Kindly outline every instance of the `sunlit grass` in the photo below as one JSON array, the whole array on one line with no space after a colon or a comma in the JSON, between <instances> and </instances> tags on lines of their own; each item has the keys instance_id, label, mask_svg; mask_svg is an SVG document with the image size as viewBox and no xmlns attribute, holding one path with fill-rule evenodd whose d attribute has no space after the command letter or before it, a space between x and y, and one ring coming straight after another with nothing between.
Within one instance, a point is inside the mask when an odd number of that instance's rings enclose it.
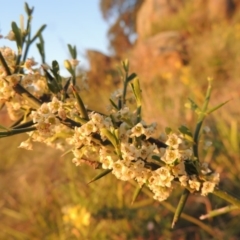
<instances>
[{"instance_id":1,"label":"sunlit grass","mask_svg":"<svg viewBox=\"0 0 240 240\"><path fill-rule=\"evenodd\" d=\"M2 155L0 164L1 176L1 196L0 209L1 213L0 236L3 239L92 239L133 239L138 236L142 239L151 239L151 236L192 236L194 231L201 235L206 236L203 230L198 230L190 223L182 220L181 229L171 233L167 230L172 218L171 213L158 203L154 202L142 193L136 203L131 207L131 201L134 187L127 183L117 181L111 174L95 183L87 184L100 170L94 170L87 166L75 167L71 161L71 156L61 157L61 152L46 147L42 145L36 145L34 153L16 148L25 137L20 135L12 139L1 139L1 151ZM212 167L221 173L224 187L234 193L237 189L239 184L238 170L239 136L238 126L239 122L239 116L224 118L220 121L218 117L230 111L235 103L233 101L212 116L207 122L211 129L211 134L204 137L213 141L213 147L208 151L203 151L200 156L209 162ZM144 112L149 122L154 121L159 122L159 133L166 122L169 126L178 127L180 122L192 125L195 119L188 109L182 107L187 100L188 95L200 102L202 97L196 83L184 84L180 79L177 89L174 82L170 80L162 84L157 81L151 86L142 87L145 101ZM225 206L223 202L209 195L210 200L201 201L198 196L191 196L185 212L197 217L206 212L205 208ZM110 89L102 90L102 95L94 94L81 96L93 106L100 101L107 103ZM228 219L228 226L236 227L236 215L233 219L230 214L215 219L209 223L217 228L221 229ZM180 192L171 197L170 201L173 205L177 204ZM239 231L232 229L228 234L234 235ZM195 202L199 198L199 203L192 206L191 202ZM212 99L213 104L219 100L216 94L216 99ZM221 99L229 97L221 95ZM82 218L82 223L76 220ZM182 230L186 227L187 233ZM182 75L182 78L190 77Z\"/></svg>"}]
</instances>

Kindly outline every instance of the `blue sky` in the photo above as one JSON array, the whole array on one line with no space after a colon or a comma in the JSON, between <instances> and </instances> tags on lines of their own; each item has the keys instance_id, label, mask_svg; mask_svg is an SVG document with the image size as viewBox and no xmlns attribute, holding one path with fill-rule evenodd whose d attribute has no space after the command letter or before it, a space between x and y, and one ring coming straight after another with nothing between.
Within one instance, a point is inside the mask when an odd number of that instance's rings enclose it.
<instances>
[{"instance_id":1,"label":"blue sky","mask_svg":"<svg viewBox=\"0 0 240 240\"><path fill-rule=\"evenodd\" d=\"M104 53L108 53L108 44L107 35L108 23L102 18L99 6L99 0L87 0L83 1L71 0L28 0L27 2L30 7L34 6L33 21L32 20L33 28L33 34L37 31L40 26L47 23L47 27L43 33L47 58L47 62L49 63L53 60L59 61L59 63L63 68L63 61L69 58L69 55L67 45L69 43L77 46L78 52L78 58L82 63L83 66L87 67L87 62L85 58L85 53L86 49L92 49L101 51ZM19 20L20 14L26 16L24 8L24 1L20 0L11 0L7 1L4 1L4 8L0 7L0 23L1 35L6 36L11 28L11 22L14 21L19 25ZM4 39L0 39L0 46L8 46L16 49L14 43ZM39 58L39 54L34 45L33 44L29 57L34 57L37 61ZM1 6L3 6L3 0L0 0Z\"/></svg>"}]
</instances>

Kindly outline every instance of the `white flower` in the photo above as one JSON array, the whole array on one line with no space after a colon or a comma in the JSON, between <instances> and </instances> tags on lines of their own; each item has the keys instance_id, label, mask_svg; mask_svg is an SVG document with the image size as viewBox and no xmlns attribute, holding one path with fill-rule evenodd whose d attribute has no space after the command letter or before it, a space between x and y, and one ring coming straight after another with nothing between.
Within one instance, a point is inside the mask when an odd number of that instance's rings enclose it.
<instances>
[{"instance_id":1,"label":"white flower","mask_svg":"<svg viewBox=\"0 0 240 240\"><path fill-rule=\"evenodd\" d=\"M164 167L162 167L158 169L154 172L157 174L158 178L157 179L157 185L159 185L163 187L171 187L171 182L174 178L171 174L168 168Z\"/></svg>"},{"instance_id":2,"label":"white flower","mask_svg":"<svg viewBox=\"0 0 240 240\"><path fill-rule=\"evenodd\" d=\"M192 177L192 179L189 179L188 183L189 183L190 188L194 190L199 191L201 184L196 178L197 177Z\"/></svg>"},{"instance_id":3,"label":"white flower","mask_svg":"<svg viewBox=\"0 0 240 240\"><path fill-rule=\"evenodd\" d=\"M152 123L151 125L146 128L145 127L144 133L146 137L146 139L150 138L155 132L157 128L157 124L156 123Z\"/></svg>"},{"instance_id":4,"label":"white flower","mask_svg":"<svg viewBox=\"0 0 240 240\"><path fill-rule=\"evenodd\" d=\"M212 144L212 142L210 141L205 141L204 144L204 149L207 150Z\"/></svg>"},{"instance_id":5,"label":"white flower","mask_svg":"<svg viewBox=\"0 0 240 240\"><path fill-rule=\"evenodd\" d=\"M208 167L208 163L204 162L201 164L201 173L205 175L209 173L211 173L211 169Z\"/></svg>"},{"instance_id":6,"label":"white flower","mask_svg":"<svg viewBox=\"0 0 240 240\"><path fill-rule=\"evenodd\" d=\"M113 164L114 162L111 156L105 156L100 158L100 162L102 163L102 168L105 169L111 169L113 168Z\"/></svg>"},{"instance_id":7,"label":"white flower","mask_svg":"<svg viewBox=\"0 0 240 240\"><path fill-rule=\"evenodd\" d=\"M24 64L24 68L28 70L32 70L32 67L36 65L37 65L37 61L36 63L33 57L32 58L28 58L25 62Z\"/></svg>"},{"instance_id":8,"label":"white flower","mask_svg":"<svg viewBox=\"0 0 240 240\"><path fill-rule=\"evenodd\" d=\"M61 123L60 122L59 119L54 116L56 115L50 115L46 118L45 119L45 123L47 123L51 124L51 126L57 125Z\"/></svg>"},{"instance_id":9,"label":"white flower","mask_svg":"<svg viewBox=\"0 0 240 240\"><path fill-rule=\"evenodd\" d=\"M16 37L15 39L15 35L13 31L12 30L7 34L9 35L5 36L5 38L11 41L15 41Z\"/></svg>"},{"instance_id":10,"label":"white flower","mask_svg":"<svg viewBox=\"0 0 240 240\"><path fill-rule=\"evenodd\" d=\"M145 164L144 161L140 160L136 160L138 161L134 162L133 167L138 170L139 169L145 168L144 167Z\"/></svg>"},{"instance_id":11,"label":"white flower","mask_svg":"<svg viewBox=\"0 0 240 240\"><path fill-rule=\"evenodd\" d=\"M167 135L165 133L161 133L159 137L159 140L163 142L166 142L167 140Z\"/></svg>"},{"instance_id":12,"label":"white flower","mask_svg":"<svg viewBox=\"0 0 240 240\"><path fill-rule=\"evenodd\" d=\"M32 85L34 82L35 78L33 74L27 74L29 75L24 75L24 77L22 79L21 83L24 87L28 87Z\"/></svg>"},{"instance_id":13,"label":"white flower","mask_svg":"<svg viewBox=\"0 0 240 240\"><path fill-rule=\"evenodd\" d=\"M43 115L37 112L37 111L33 111L31 112L31 116L32 118L34 123L41 122L45 119L44 118Z\"/></svg>"},{"instance_id":14,"label":"white flower","mask_svg":"<svg viewBox=\"0 0 240 240\"><path fill-rule=\"evenodd\" d=\"M201 191L201 195L205 196L209 193L213 192L216 184L214 182L206 181L205 183L204 181Z\"/></svg>"},{"instance_id":15,"label":"white flower","mask_svg":"<svg viewBox=\"0 0 240 240\"><path fill-rule=\"evenodd\" d=\"M125 143L121 143L121 152L124 159L125 156L132 160L135 160L133 159L137 160L137 157L138 159L140 152L139 153L139 149L136 148L133 144Z\"/></svg>"},{"instance_id":16,"label":"white flower","mask_svg":"<svg viewBox=\"0 0 240 240\"><path fill-rule=\"evenodd\" d=\"M33 150L32 145L32 143L30 139L27 140L22 142L21 143L18 148L23 148L27 150Z\"/></svg>"},{"instance_id":17,"label":"white flower","mask_svg":"<svg viewBox=\"0 0 240 240\"><path fill-rule=\"evenodd\" d=\"M124 170L125 166L124 166L122 161L121 160L117 160L119 161L114 162L112 166L113 170L112 172L117 178L121 178L123 170Z\"/></svg>"},{"instance_id":18,"label":"white flower","mask_svg":"<svg viewBox=\"0 0 240 240\"><path fill-rule=\"evenodd\" d=\"M7 78L5 78L8 82L10 85L11 86L15 86L20 80L20 75L18 74L13 74L11 75L5 77Z\"/></svg>"},{"instance_id":19,"label":"white flower","mask_svg":"<svg viewBox=\"0 0 240 240\"><path fill-rule=\"evenodd\" d=\"M146 143L146 145L142 144L141 148L139 149L140 157L143 159L147 159L147 158L152 156L154 154L155 156L157 152L158 155L158 150L155 144L151 144L147 145Z\"/></svg>"},{"instance_id":20,"label":"white flower","mask_svg":"<svg viewBox=\"0 0 240 240\"><path fill-rule=\"evenodd\" d=\"M52 114L47 103L43 103L39 109L38 111L40 115L41 114L45 117L47 117Z\"/></svg>"},{"instance_id":21,"label":"white flower","mask_svg":"<svg viewBox=\"0 0 240 240\"><path fill-rule=\"evenodd\" d=\"M203 130L205 133L209 133L211 131L210 127L206 126L203 128Z\"/></svg>"},{"instance_id":22,"label":"white flower","mask_svg":"<svg viewBox=\"0 0 240 240\"><path fill-rule=\"evenodd\" d=\"M166 148L165 152L162 158L163 161L168 164L171 164L176 161L176 160L181 158L181 156L178 150L174 149Z\"/></svg>"},{"instance_id":23,"label":"white flower","mask_svg":"<svg viewBox=\"0 0 240 240\"><path fill-rule=\"evenodd\" d=\"M128 124L125 122L121 123L121 124L119 128L119 139L123 142L127 142L129 137L130 130L128 129L130 128Z\"/></svg>"},{"instance_id":24,"label":"white flower","mask_svg":"<svg viewBox=\"0 0 240 240\"><path fill-rule=\"evenodd\" d=\"M122 89L118 89L112 93L110 98L111 98L113 102L117 102L122 96Z\"/></svg>"},{"instance_id":25,"label":"white flower","mask_svg":"<svg viewBox=\"0 0 240 240\"><path fill-rule=\"evenodd\" d=\"M181 154L181 159L184 160L190 159L192 157L193 153L193 152L192 148L188 148L190 149L180 150L179 149L180 156Z\"/></svg>"},{"instance_id":26,"label":"white flower","mask_svg":"<svg viewBox=\"0 0 240 240\"><path fill-rule=\"evenodd\" d=\"M129 117L130 116L130 112L129 107L126 107L122 108L119 112L119 113L122 119L125 119Z\"/></svg>"},{"instance_id":27,"label":"white flower","mask_svg":"<svg viewBox=\"0 0 240 240\"><path fill-rule=\"evenodd\" d=\"M138 123L138 124L134 126L131 130L132 134L131 133L130 137L138 137L145 133L145 130L142 124L143 123Z\"/></svg>"},{"instance_id":28,"label":"white flower","mask_svg":"<svg viewBox=\"0 0 240 240\"><path fill-rule=\"evenodd\" d=\"M61 119L65 120L67 118L67 114L64 108L62 107L61 106L58 110L58 115Z\"/></svg>"},{"instance_id":29,"label":"white flower","mask_svg":"<svg viewBox=\"0 0 240 240\"><path fill-rule=\"evenodd\" d=\"M74 67L78 66L79 62L80 61L76 59L73 59L69 60L70 64Z\"/></svg>"},{"instance_id":30,"label":"white flower","mask_svg":"<svg viewBox=\"0 0 240 240\"><path fill-rule=\"evenodd\" d=\"M48 103L49 110L53 113L57 112L62 105L62 102L60 101L54 96L51 102Z\"/></svg>"},{"instance_id":31,"label":"white flower","mask_svg":"<svg viewBox=\"0 0 240 240\"><path fill-rule=\"evenodd\" d=\"M218 184L220 180L220 174L218 173L212 173L209 177L209 179L210 181L216 183L214 184Z\"/></svg>"},{"instance_id":32,"label":"white flower","mask_svg":"<svg viewBox=\"0 0 240 240\"><path fill-rule=\"evenodd\" d=\"M81 129L82 133L82 135L86 135L87 136L91 134L92 133L96 132L98 130L96 126L92 121L88 121L86 124L82 125Z\"/></svg>"},{"instance_id":33,"label":"white flower","mask_svg":"<svg viewBox=\"0 0 240 240\"><path fill-rule=\"evenodd\" d=\"M159 186L154 189L152 189L152 190L154 194L153 198L156 200L161 201L159 202L166 200L169 196L171 192L172 189L171 188L167 188Z\"/></svg>"},{"instance_id":34,"label":"white flower","mask_svg":"<svg viewBox=\"0 0 240 240\"><path fill-rule=\"evenodd\" d=\"M73 158L72 161L76 166L79 166L81 163L81 159L75 158Z\"/></svg>"},{"instance_id":35,"label":"white flower","mask_svg":"<svg viewBox=\"0 0 240 240\"><path fill-rule=\"evenodd\" d=\"M105 128L110 128L112 125L113 127L113 125L112 121L110 117L105 117L103 121L103 124Z\"/></svg>"},{"instance_id":36,"label":"white flower","mask_svg":"<svg viewBox=\"0 0 240 240\"><path fill-rule=\"evenodd\" d=\"M44 136L48 137L52 136L53 132L52 125L50 123L40 122L37 124L37 128L40 134Z\"/></svg>"},{"instance_id":37,"label":"white flower","mask_svg":"<svg viewBox=\"0 0 240 240\"><path fill-rule=\"evenodd\" d=\"M187 183L189 179L189 177L185 175L179 177L179 182L180 180L181 186L182 186L186 187L187 185Z\"/></svg>"},{"instance_id":38,"label":"white flower","mask_svg":"<svg viewBox=\"0 0 240 240\"><path fill-rule=\"evenodd\" d=\"M93 123L99 128L101 128L103 125L103 120L104 120L102 115L98 113L92 112L91 112L89 116Z\"/></svg>"},{"instance_id":39,"label":"white flower","mask_svg":"<svg viewBox=\"0 0 240 240\"><path fill-rule=\"evenodd\" d=\"M167 145L172 148L177 149L179 145L180 144L182 143L182 139L176 134L174 133L170 133L168 136L168 138L166 142Z\"/></svg>"},{"instance_id":40,"label":"white flower","mask_svg":"<svg viewBox=\"0 0 240 240\"><path fill-rule=\"evenodd\" d=\"M174 175L174 176L178 177L176 176L186 175L185 166L184 162L183 161L181 162L172 168L172 171Z\"/></svg>"}]
</instances>

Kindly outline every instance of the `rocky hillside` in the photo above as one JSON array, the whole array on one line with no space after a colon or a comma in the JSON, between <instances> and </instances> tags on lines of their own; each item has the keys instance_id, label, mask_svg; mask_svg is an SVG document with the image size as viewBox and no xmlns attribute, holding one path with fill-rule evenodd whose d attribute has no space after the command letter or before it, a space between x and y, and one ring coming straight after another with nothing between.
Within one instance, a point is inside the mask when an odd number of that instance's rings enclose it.
<instances>
[{"instance_id":1,"label":"rocky hillside","mask_svg":"<svg viewBox=\"0 0 240 240\"><path fill-rule=\"evenodd\" d=\"M213 44L218 47L212 42L213 34L219 34L213 31L219 31L218 27L223 31L229 32L229 28L233 28L240 25L239 14L240 4L238 0L197 0L193 1L185 0L145 0L138 12L136 26L137 24L137 40L132 49L125 53L125 57L129 58L133 70L138 72L141 77L149 80L161 75L172 74L179 74L179 69L184 66L191 65L191 62L195 62L196 55L202 55L202 49L207 50ZM90 62L91 69L90 74L98 83L102 81L102 76L106 75L113 74L113 83L117 82L115 75L116 64L119 63L120 59L112 58L99 52L89 50L87 55ZM219 41L226 41L220 37ZM206 44L207 37L210 43ZM218 48L213 50L217 52ZM206 58L210 58L207 54ZM221 52L223 49L219 49Z\"/></svg>"}]
</instances>

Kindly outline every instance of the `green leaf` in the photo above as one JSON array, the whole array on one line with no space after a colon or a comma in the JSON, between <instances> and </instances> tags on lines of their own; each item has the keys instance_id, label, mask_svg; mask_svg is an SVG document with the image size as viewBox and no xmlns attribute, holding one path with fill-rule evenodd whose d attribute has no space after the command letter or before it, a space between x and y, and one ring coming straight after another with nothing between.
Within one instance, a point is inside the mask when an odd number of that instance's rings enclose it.
<instances>
[{"instance_id":1,"label":"green leaf","mask_svg":"<svg viewBox=\"0 0 240 240\"><path fill-rule=\"evenodd\" d=\"M42 63L45 63L45 54L44 41L42 36L40 33L39 37L40 43L37 43L36 45L39 51L40 55L42 59Z\"/></svg>"},{"instance_id":2,"label":"green leaf","mask_svg":"<svg viewBox=\"0 0 240 240\"><path fill-rule=\"evenodd\" d=\"M25 11L27 14L29 18L32 14L34 9L33 6L31 10L31 7L30 9L28 3L25 2L24 6L25 10Z\"/></svg>"},{"instance_id":3,"label":"green leaf","mask_svg":"<svg viewBox=\"0 0 240 240\"><path fill-rule=\"evenodd\" d=\"M141 90L139 81L138 77L136 77L133 79L133 83L131 84L132 90L134 94L136 102L138 107L141 107L141 100L142 102L141 94Z\"/></svg>"},{"instance_id":4,"label":"green leaf","mask_svg":"<svg viewBox=\"0 0 240 240\"><path fill-rule=\"evenodd\" d=\"M70 44L66 45L68 46L69 51L72 58L75 59L77 58L77 51L76 46L72 47Z\"/></svg>"},{"instance_id":5,"label":"green leaf","mask_svg":"<svg viewBox=\"0 0 240 240\"><path fill-rule=\"evenodd\" d=\"M33 95L29 92L22 86L20 84L16 84L13 86L13 90L20 95L26 100L28 101L31 106L32 107L36 109L41 105L41 100L40 100Z\"/></svg>"},{"instance_id":6,"label":"green leaf","mask_svg":"<svg viewBox=\"0 0 240 240\"><path fill-rule=\"evenodd\" d=\"M113 107L117 110L119 110L118 106L116 105L112 99L109 99L109 100Z\"/></svg>"},{"instance_id":7,"label":"green leaf","mask_svg":"<svg viewBox=\"0 0 240 240\"><path fill-rule=\"evenodd\" d=\"M69 87L71 82L71 78L69 78L66 82L63 88L64 92L68 92L67 91Z\"/></svg>"},{"instance_id":8,"label":"green leaf","mask_svg":"<svg viewBox=\"0 0 240 240\"><path fill-rule=\"evenodd\" d=\"M182 194L177 207L176 209L172 223L172 227L173 229L175 225L180 217L186 203L188 197L190 193L187 189L184 189L184 192Z\"/></svg>"},{"instance_id":9,"label":"green leaf","mask_svg":"<svg viewBox=\"0 0 240 240\"><path fill-rule=\"evenodd\" d=\"M189 98L188 100L190 101L190 105L189 108L194 111L198 114L202 113L201 109L200 109L196 103L191 99Z\"/></svg>"},{"instance_id":10,"label":"green leaf","mask_svg":"<svg viewBox=\"0 0 240 240\"><path fill-rule=\"evenodd\" d=\"M3 130L9 131L9 129L1 125L0 124L0 129L5 129Z\"/></svg>"},{"instance_id":11,"label":"green leaf","mask_svg":"<svg viewBox=\"0 0 240 240\"><path fill-rule=\"evenodd\" d=\"M154 160L161 162L161 158L157 155L152 155L152 157L150 157Z\"/></svg>"},{"instance_id":12,"label":"green leaf","mask_svg":"<svg viewBox=\"0 0 240 240\"><path fill-rule=\"evenodd\" d=\"M48 25L45 24L43 25L42 25L35 35L31 40L30 43L32 43L41 35L43 31L46 27Z\"/></svg>"},{"instance_id":13,"label":"green leaf","mask_svg":"<svg viewBox=\"0 0 240 240\"><path fill-rule=\"evenodd\" d=\"M136 73L132 73L131 75L127 77L127 82L129 82L138 76L137 75Z\"/></svg>"},{"instance_id":14,"label":"green leaf","mask_svg":"<svg viewBox=\"0 0 240 240\"><path fill-rule=\"evenodd\" d=\"M44 73L45 71L45 76L47 80L47 84L50 91L55 94L59 93L61 90L57 82L53 76L43 67Z\"/></svg>"},{"instance_id":15,"label":"green leaf","mask_svg":"<svg viewBox=\"0 0 240 240\"><path fill-rule=\"evenodd\" d=\"M71 64L68 60L65 60L64 63L65 68L67 69L70 74L74 77L75 75L74 70Z\"/></svg>"},{"instance_id":16,"label":"green leaf","mask_svg":"<svg viewBox=\"0 0 240 240\"><path fill-rule=\"evenodd\" d=\"M205 113L208 114L209 114L215 111L221 107L223 106L231 100L228 100L212 108Z\"/></svg>"},{"instance_id":17,"label":"green leaf","mask_svg":"<svg viewBox=\"0 0 240 240\"><path fill-rule=\"evenodd\" d=\"M187 135L191 137L192 137L192 134L190 130L188 130L190 129L183 125L178 128L178 129L182 134Z\"/></svg>"},{"instance_id":18,"label":"green leaf","mask_svg":"<svg viewBox=\"0 0 240 240\"><path fill-rule=\"evenodd\" d=\"M114 129L114 134L117 140L118 138L119 140L119 129Z\"/></svg>"},{"instance_id":19,"label":"green leaf","mask_svg":"<svg viewBox=\"0 0 240 240\"><path fill-rule=\"evenodd\" d=\"M22 48L22 35L20 30L15 22L12 22L12 30L15 36L16 41L19 52L19 54L21 54Z\"/></svg>"},{"instance_id":20,"label":"green leaf","mask_svg":"<svg viewBox=\"0 0 240 240\"><path fill-rule=\"evenodd\" d=\"M81 117L82 117L87 120L89 120L88 113L87 114L87 109L86 109L84 104L80 96L77 92L77 91L74 86L72 86L73 92L74 95L77 101L81 115Z\"/></svg>"},{"instance_id":21,"label":"green leaf","mask_svg":"<svg viewBox=\"0 0 240 240\"><path fill-rule=\"evenodd\" d=\"M11 128L15 129L18 129L30 127L34 125L34 124L33 120L30 120L30 121L20 124L16 125Z\"/></svg>"},{"instance_id":22,"label":"green leaf","mask_svg":"<svg viewBox=\"0 0 240 240\"><path fill-rule=\"evenodd\" d=\"M131 203L132 204L135 202L141 191L144 186L144 183L142 186L138 186L140 185L136 186L133 196Z\"/></svg>"},{"instance_id":23,"label":"green leaf","mask_svg":"<svg viewBox=\"0 0 240 240\"><path fill-rule=\"evenodd\" d=\"M124 75L122 69L119 67L117 67L117 69L119 76L123 79L124 79Z\"/></svg>"},{"instance_id":24,"label":"green leaf","mask_svg":"<svg viewBox=\"0 0 240 240\"><path fill-rule=\"evenodd\" d=\"M116 137L112 132L105 128L101 128L103 129L100 129L102 135L104 135L112 144L115 148L116 149L118 149L118 141Z\"/></svg>"},{"instance_id":25,"label":"green leaf","mask_svg":"<svg viewBox=\"0 0 240 240\"><path fill-rule=\"evenodd\" d=\"M53 61L52 62L52 71L55 77L57 78L57 77L59 73L59 65L57 61L55 60Z\"/></svg>"},{"instance_id":26,"label":"green leaf","mask_svg":"<svg viewBox=\"0 0 240 240\"><path fill-rule=\"evenodd\" d=\"M167 135L171 133L172 131L173 130L169 127L166 127L165 130L165 132Z\"/></svg>"},{"instance_id":27,"label":"green leaf","mask_svg":"<svg viewBox=\"0 0 240 240\"><path fill-rule=\"evenodd\" d=\"M25 133L27 132L36 130L36 127L30 127L28 128L14 129L2 132L0 132L0 138L7 137L14 135L21 134L21 133Z\"/></svg>"},{"instance_id":28,"label":"green leaf","mask_svg":"<svg viewBox=\"0 0 240 240\"><path fill-rule=\"evenodd\" d=\"M64 101L66 100L64 99L66 99L68 95L67 92L71 82L71 78L69 78L65 83L63 89L63 91L61 100Z\"/></svg>"},{"instance_id":29,"label":"green leaf","mask_svg":"<svg viewBox=\"0 0 240 240\"><path fill-rule=\"evenodd\" d=\"M129 60L128 59L124 59L126 60L122 61L122 65L125 72L128 72L129 70Z\"/></svg>"},{"instance_id":30,"label":"green leaf","mask_svg":"<svg viewBox=\"0 0 240 240\"><path fill-rule=\"evenodd\" d=\"M75 149L75 147L72 148L64 152L61 156L62 157L63 157L73 152L71 151Z\"/></svg>"},{"instance_id":31,"label":"green leaf","mask_svg":"<svg viewBox=\"0 0 240 240\"><path fill-rule=\"evenodd\" d=\"M51 71L53 74L55 78L55 80L57 83L57 85L60 92L62 89L62 78L59 74L60 70L58 62L55 60L53 61L52 62L52 67Z\"/></svg>"},{"instance_id":32,"label":"green leaf","mask_svg":"<svg viewBox=\"0 0 240 240\"><path fill-rule=\"evenodd\" d=\"M198 110L194 111L198 114L198 118L196 127L194 132L194 136L193 139L195 144L193 146L193 152L196 159L198 159L198 144L200 131L204 120L206 116L207 110L208 105L210 100L212 86L211 85L211 79L208 79L209 82L207 91L205 97L204 103L201 111Z\"/></svg>"},{"instance_id":33,"label":"green leaf","mask_svg":"<svg viewBox=\"0 0 240 240\"><path fill-rule=\"evenodd\" d=\"M112 169L108 169L99 174L95 177L89 182L87 183L89 184L100 179L108 174L112 171Z\"/></svg>"},{"instance_id":34,"label":"green leaf","mask_svg":"<svg viewBox=\"0 0 240 240\"><path fill-rule=\"evenodd\" d=\"M190 142L194 142L192 133L191 132L186 126L183 125L179 127L178 130L183 134L185 139L189 140Z\"/></svg>"},{"instance_id":35,"label":"green leaf","mask_svg":"<svg viewBox=\"0 0 240 240\"><path fill-rule=\"evenodd\" d=\"M2 63L3 67L7 74L7 75L11 75L11 73L10 69L7 64L0 50L0 62Z\"/></svg>"},{"instance_id":36,"label":"green leaf","mask_svg":"<svg viewBox=\"0 0 240 240\"><path fill-rule=\"evenodd\" d=\"M205 114L207 110L207 109L210 99L212 87L211 82L212 84L212 79L210 78L208 78L208 88L205 96L205 100L203 105L202 112Z\"/></svg>"},{"instance_id":37,"label":"green leaf","mask_svg":"<svg viewBox=\"0 0 240 240\"><path fill-rule=\"evenodd\" d=\"M75 45L74 47L74 56L73 56L75 60L77 57L77 50Z\"/></svg>"},{"instance_id":38,"label":"green leaf","mask_svg":"<svg viewBox=\"0 0 240 240\"><path fill-rule=\"evenodd\" d=\"M82 125L87 123L89 121L83 118L79 117L80 116L75 114L73 115L74 121L75 121L81 124Z\"/></svg>"},{"instance_id":39,"label":"green leaf","mask_svg":"<svg viewBox=\"0 0 240 240\"><path fill-rule=\"evenodd\" d=\"M231 211L238 209L239 207L235 205L231 205L229 206L224 207L217 209L213 210L204 215L202 215L200 216L200 220L203 220L208 218L212 218L220 215L225 214Z\"/></svg>"}]
</instances>

